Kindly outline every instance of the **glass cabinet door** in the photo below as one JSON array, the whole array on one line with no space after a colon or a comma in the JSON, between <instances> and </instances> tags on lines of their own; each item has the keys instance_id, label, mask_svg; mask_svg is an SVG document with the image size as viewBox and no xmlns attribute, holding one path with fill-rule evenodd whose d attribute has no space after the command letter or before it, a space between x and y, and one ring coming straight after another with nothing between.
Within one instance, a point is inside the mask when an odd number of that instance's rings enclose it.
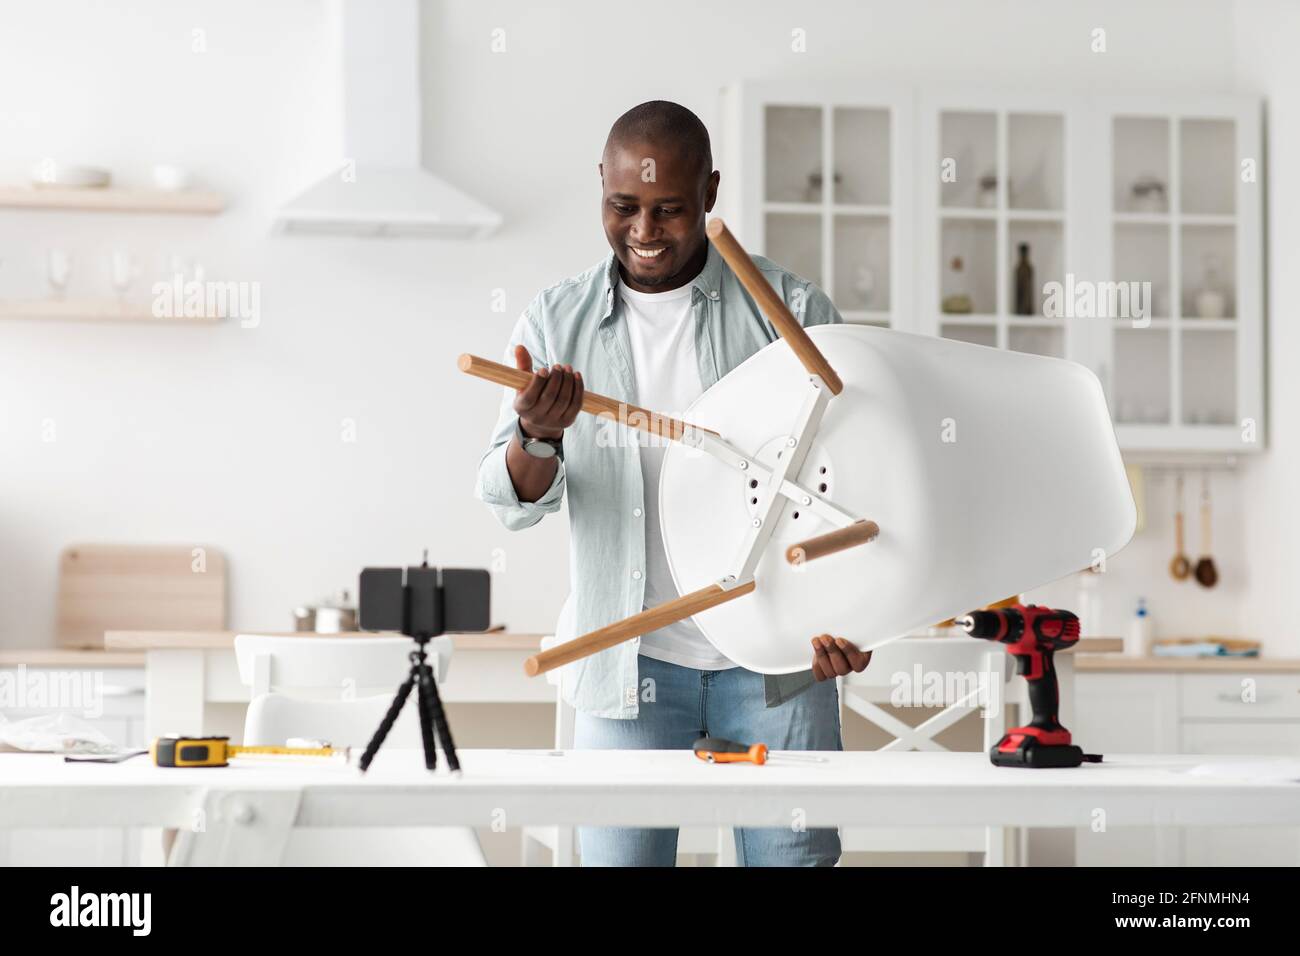
<instances>
[{"instance_id":1,"label":"glass cabinet door","mask_svg":"<svg viewBox=\"0 0 1300 956\"><path fill-rule=\"evenodd\" d=\"M894 254L897 186L892 168L895 134L891 108L820 101L806 104L766 102L762 107L763 179L760 217L762 237L758 251L781 266L815 282L826 291L846 321L888 326L894 324L896 269Z\"/></svg>"},{"instance_id":2,"label":"glass cabinet door","mask_svg":"<svg viewBox=\"0 0 1300 956\"><path fill-rule=\"evenodd\" d=\"M1240 327L1238 190L1240 181L1238 147L1241 131L1233 117L1121 114L1111 117L1111 273L1134 297L1150 299L1144 314L1114 316L1111 346L1114 374L1108 390L1115 424L1152 441L1150 425L1231 447L1241 426Z\"/></svg>"},{"instance_id":3,"label":"glass cabinet door","mask_svg":"<svg viewBox=\"0 0 1300 956\"><path fill-rule=\"evenodd\" d=\"M933 165L927 173L937 180L935 209L937 236L929 269L923 271L922 280L932 285L927 299L936 313L933 324L939 335L983 345L1063 357L1066 349L1066 316L1057 310L1059 299L1046 294L1052 283L1064 284L1066 268L1065 116L1063 112L965 107L939 107L926 119L935 125Z\"/></svg>"}]
</instances>

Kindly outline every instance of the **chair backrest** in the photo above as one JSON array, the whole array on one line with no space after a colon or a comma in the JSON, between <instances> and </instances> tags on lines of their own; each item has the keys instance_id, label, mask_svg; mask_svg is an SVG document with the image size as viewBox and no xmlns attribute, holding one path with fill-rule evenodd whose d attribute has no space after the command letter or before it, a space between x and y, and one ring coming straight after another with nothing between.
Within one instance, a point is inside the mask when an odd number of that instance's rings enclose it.
<instances>
[{"instance_id":1,"label":"chair backrest","mask_svg":"<svg viewBox=\"0 0 1300 956\"><path fill-rule=\"evenodd\" d=\"M250 746L283 746L287 740L294 737L325 741L336 747L364 748L381 722L392 699L392 694L366 697L350 700L322 700L298 698L278 693L268 693L254 697L247 711L244 730L244 744ZM404 709L386 739L385 747L417 748L422 744L413 698Z\"/></svg>"},{"instance_id":2,"label":"chair backrest","mask_svg":"<svg viewBox=\"0 0 1300 956\"><path fill-rule=\"evenodd\" d=\"M414 642L403 636L274 636L239 634L234 641L241 682L250 687L254 697L275 690L288 691L299 697L350 699L371 694L392 694L408 675ZM430 659L437 681L445 678L452 640L444 635L429 642Z\"/></svg>"}]
</instances>

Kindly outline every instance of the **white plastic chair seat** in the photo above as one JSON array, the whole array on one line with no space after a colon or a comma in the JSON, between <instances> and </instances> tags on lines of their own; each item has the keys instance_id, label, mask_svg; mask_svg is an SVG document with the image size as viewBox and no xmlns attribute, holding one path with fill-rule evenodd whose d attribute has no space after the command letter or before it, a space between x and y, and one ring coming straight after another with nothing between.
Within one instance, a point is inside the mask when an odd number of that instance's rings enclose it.
<instances>
[{"instance_id":1,"label":"white plastic chair seat","mask_svg":"<svg viewBox=\"0 0 1300 956\"><path fill-rule=\"evenodd\" d=\"M856 517L879 523L877 540L795 567L785 560L786 546L834 530L809 507L786 501L754 571L756 591L696 614L692 619L714 646L742 667L772 675L808 668L808 634L826 632L841 635L866 650L942 620L1069 575L1124 547L1135 529L1136 509L1100 382L1091 371L1074 362L860 325L818 325L806 331L845 383L842 392L830 400L819 428L800 448L806 455L792 479L804 490ZM666 448L659 489L661 532L677 592L689 594L730 574L754 529L753 499L766 493L745 470L677 441ZM800 409L812 391L808 374L784 339L762 348L702 394L682 416L694 425L717 431L746 458L775 469L790 446Z\"/></svg>"}]
</instances>

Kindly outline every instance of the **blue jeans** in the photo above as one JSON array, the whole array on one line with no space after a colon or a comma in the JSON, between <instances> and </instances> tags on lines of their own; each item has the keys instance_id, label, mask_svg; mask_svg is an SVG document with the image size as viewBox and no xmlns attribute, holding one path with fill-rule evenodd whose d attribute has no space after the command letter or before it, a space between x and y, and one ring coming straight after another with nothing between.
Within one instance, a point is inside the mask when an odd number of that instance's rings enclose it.
<instances>
[{"instance_id":1,"label":"blue jeans","mask_svg":"<svg viewBox=\"0 0 1300 956\"><path fill-rule=\"evenodd\" d=\"M763 676L739 667L720 671L702 671L640 656L638 660L642 692L637 719L601 718L578 712L575 721L575 747L579 749L690 749L698 737L715 736L746 743L763 742L772 750L841 750L838 692L834 680L821 682L776 708L766 707ZM744 866L832 866L840 857L840 841L837 829L807 829L799 831L792 827L736 830L737 861ZM578 829L583 866L674 866L679 831L666 828L583 828Z\"/></svg>"}]
</instances>

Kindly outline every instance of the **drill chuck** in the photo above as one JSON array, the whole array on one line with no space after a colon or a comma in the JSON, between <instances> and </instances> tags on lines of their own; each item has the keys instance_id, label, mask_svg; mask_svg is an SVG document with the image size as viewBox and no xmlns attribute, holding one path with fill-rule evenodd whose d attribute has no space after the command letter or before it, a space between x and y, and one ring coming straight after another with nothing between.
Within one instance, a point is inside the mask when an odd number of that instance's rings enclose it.
<instances>
[{"instance_id":1,"label":"drill chuck","mask_svg":"<svg viewBox=\"0 0 1300 956\"><path fill-rule=\"evenodd\" d=\"M1023 618L1019 615L1008 615L988 610L977 610L957 619L955 623L973 637L993 640L1008 637L1013 640L1019 637L1023 629Z\"/></svg>"}]
</instances>

